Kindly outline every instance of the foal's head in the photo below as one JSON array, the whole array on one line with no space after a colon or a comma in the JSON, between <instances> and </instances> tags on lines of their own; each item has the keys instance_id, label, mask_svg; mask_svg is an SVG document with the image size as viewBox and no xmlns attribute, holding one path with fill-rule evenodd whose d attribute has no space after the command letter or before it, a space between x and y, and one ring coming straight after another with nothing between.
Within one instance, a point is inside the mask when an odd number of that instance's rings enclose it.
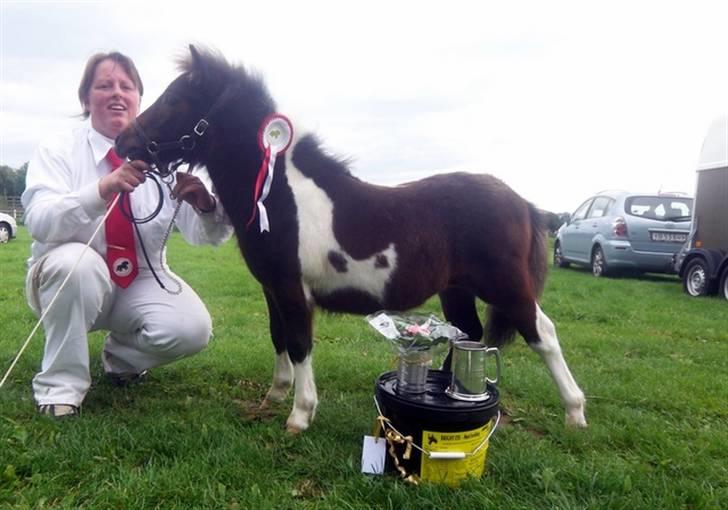
<instances>
[{"instance_id":1,"label":"foal's head","mask_svg":"<svg viewBox=\"0 0 728 510\"><path fill-rule=\"evenodd\" d=\"M190 45L190 56L179 62L182 74L172 81L160 97L135 120L116 140L117 150L121 156L144 160L157 165L162 172L176 168L175 164L188 163L192 165L206 162L206 154L212 145L222 147L240 138L242 133L250 129L256 130L260 120L274 110L273 102L259 79L249 76L243 68L231 66L224 58L208 50L201 51Z\"/></svg>"}]
</instances>

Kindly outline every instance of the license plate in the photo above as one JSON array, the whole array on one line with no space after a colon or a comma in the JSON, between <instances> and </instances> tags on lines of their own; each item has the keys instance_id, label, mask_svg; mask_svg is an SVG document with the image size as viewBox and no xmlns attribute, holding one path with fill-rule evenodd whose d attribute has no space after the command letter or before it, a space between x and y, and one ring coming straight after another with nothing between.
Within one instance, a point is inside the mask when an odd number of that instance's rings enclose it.
<instances>
[{"instance_id":1,"label":"license plate","mask_svg":"<svg viewBox=\"0 0 728 510\"><path fill-rule=\"evenodd\" d=\"M650 232L650 237L651 241L659 242L663 242L684 243L687 239L687 233L661 232Z\"/></svg>"}]
</instances>

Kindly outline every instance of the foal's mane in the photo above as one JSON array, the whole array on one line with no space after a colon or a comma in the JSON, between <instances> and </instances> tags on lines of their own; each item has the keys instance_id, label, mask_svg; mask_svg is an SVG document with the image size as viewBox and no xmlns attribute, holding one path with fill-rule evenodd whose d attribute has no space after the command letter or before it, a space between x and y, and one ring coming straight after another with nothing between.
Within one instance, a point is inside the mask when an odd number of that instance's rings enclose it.
<instances>
[{"instance_id":1,"label":"foal's mane","mask_svg":"<svg viewBox=\"0 0 728 510\"><path fill-rule=\"evenodd\" d=\"M246 117L262 117L276 110L276 106L260 74L248 71L244 66L231 64L217 51L207 48L191 48L191 53L177 60L178 67L183 73L187 73L195 86L203 95L218 96L224 92L228 94L230 99L225 103L239 112L239 108L235 108L238 104L245 107Z\"/></svg>"},{"instance_id":2,"label":"foal's mane","mask_svg":"<svg viewBox=\"0 0 728 510\"><path fill-rule=\"evenodd\" d=\"M206 47L200 48L195 47L193 51L177 60L178 67L183 73L187 73L194 84L203 95L215 98L221 94L229 94L225 108L221 109L220 116L227 119L226 124L243 124L248 129L256 132L263 118L277 110L276 104L269 93L263 78L259 73L249 71L241 64L233 65L219 52ZM325 149L318 135L309 133L299 139L298 147L301 160L307 160L305 165L313 174L324 175L345 175L356 180L348 168L353 159L339 156ZM294 124L294 131L302 127Z\"/></svg>"},{"instance_id":3,"label":"foal's mane","mask_svg":"<svg viewBox=\"0 0 728 510\"><path fill-rule=\"evenodd\" d=\"M200 60L195 59L192 53L188 53L176 59L177 66L180 71L190 73L201 70L195 65L199 63L204 65L205 71L215 75L217 77L227 77L231 80L236 74L240 74L242 78L247 78L248 74L243 66L234 66L226 60L224 56L218 51L204 47L195 47L195 52Z\"/></svg>"}]
</instances>

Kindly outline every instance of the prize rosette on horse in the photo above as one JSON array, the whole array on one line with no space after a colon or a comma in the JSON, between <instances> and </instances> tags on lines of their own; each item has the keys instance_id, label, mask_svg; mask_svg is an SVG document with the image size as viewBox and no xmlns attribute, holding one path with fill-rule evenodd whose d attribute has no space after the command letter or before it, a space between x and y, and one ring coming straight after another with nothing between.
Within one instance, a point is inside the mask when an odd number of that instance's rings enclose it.
<instances>
[{"instance_id":1,"label":"prize rosette on horse","mask_svg":"<svg viewBox=\"0 0 728 510\"><path fill-rule=\"evenodd\" d=\"M441 349L447 348L448 343L467 338L466 334L456 327L446 322L442 321L434 315L425 316L419 315L400 316L383 312L379 312L366 317L367 322L393 345L399 356L398 377L398 392L415 394L424 392L428 371L432 364L433 355Z\"/></svg>"},{"instance_id":2,"label":"prize rosette on horse","mask_svg":"<svg viewBox=\"0 0 728 510\"><path fill-rule=\"evenodd\" d=\"M293 137L293 128L289 119L280 114L274 113L265 118L260 127L258 134L258 143L263 155L263 161L257 175L254 193L255 208L248 222L247 227L253 222L257 210L259 217L260 233L270 231L270 224L267 211L264 202L270 192L277 156L284 153L290 145Z\"/></svg>"}]
</instances>

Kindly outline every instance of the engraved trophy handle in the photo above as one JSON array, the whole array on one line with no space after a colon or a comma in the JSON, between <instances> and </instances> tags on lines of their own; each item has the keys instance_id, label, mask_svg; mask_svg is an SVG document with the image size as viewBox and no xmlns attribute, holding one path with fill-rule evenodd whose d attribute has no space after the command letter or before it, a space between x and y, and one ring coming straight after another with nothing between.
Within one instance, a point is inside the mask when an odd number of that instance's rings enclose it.
<instances>
[{"instance_id":1,"label":"engraved trophy handle","mask_svg":"<svg viewBox=\"0 0 728 510\"><path fill-rule=\"evenodd\" d=\"M486 376L486 381L494 385L497 385L500 379L501 375L501 361L500 352L498 348L494 347L486 348L484 362L488 355L494 355L496 360L496 379L491 379Z\"/></svg>"}]
</instances>

